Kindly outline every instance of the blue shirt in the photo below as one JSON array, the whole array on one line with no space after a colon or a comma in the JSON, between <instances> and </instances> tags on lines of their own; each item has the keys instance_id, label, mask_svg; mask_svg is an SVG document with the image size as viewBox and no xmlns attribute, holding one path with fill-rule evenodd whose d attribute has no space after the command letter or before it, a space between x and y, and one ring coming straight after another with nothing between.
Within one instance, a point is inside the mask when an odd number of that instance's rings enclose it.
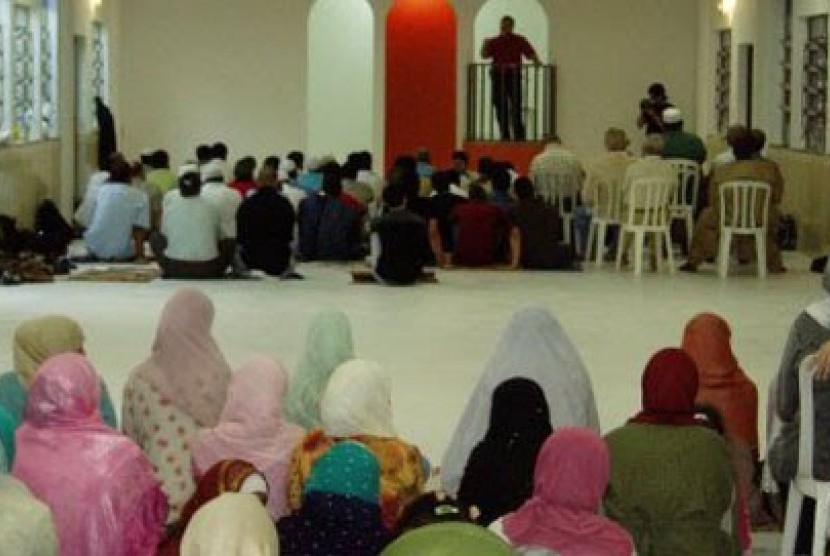
<instances>
[{"instance_id":1,"label":"blue shirt","mask_svg":"<svg viewBox=\"0 0 830 556\"><path fill-rule=\"evenodd\" d=\"M323 181L323 174L320 172L307 172L302 174L298 177L296 186L306 192L307 195L313 195L318 193L322 189Z\"/></svg>"},{"instance_id":2,"label":"blue shirt","mask_svg":"<svg viewBox=\"0 0 830 556\"><path fill-rule=\"evenodd\" d=\"M104 185L92 203L90 224L84 236L89 252L99 258L125 260L134 257L135 253L132 237L134 228L150 229L149 201L145 192L126 184L111 182Z\"/></svg>"}]
</instances>

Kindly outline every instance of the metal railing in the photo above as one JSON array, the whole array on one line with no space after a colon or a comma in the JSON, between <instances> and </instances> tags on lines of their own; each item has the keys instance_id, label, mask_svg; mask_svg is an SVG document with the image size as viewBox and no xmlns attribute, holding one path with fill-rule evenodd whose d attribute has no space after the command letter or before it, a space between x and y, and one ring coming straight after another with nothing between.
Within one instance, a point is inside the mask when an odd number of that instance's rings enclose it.
<instances>
[{"instance_id":1,"label":"metal railing","mask_svg":"<svg viewBox=\"0 0 830 556\"><path fill-rule=\"evenodd\" d=\"M467 141L541 141L556 132L557 77L555 65L526 65L504 68L495 67L490 64L478 63L468 65L467 102Z\"/></svg>"}]
</instances>

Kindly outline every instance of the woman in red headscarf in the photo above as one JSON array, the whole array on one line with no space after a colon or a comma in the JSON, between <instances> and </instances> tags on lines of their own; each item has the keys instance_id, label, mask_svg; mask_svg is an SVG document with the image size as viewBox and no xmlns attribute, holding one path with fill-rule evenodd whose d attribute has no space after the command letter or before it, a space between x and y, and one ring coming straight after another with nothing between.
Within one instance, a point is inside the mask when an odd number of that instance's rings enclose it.
<instances>
[{"instance_id":1,"label":"woman in red headscarf","mask_svg":"<svg viewBox=\"0 0 830 556\"><path fill-rule=\"evenodd\" d=\"M688 322L684 331L682 347L697 365L699 380L699 387L696 399L698 404L709 405L717 409L723 419L727 438L740 440L749 448L757 461L759 453L758 432L757 424L758 414L758 395L756 386L746 375L739 365L732 351L730 342L731 332L727 322L716 314L704 313L698 315Z\"/></svg>"},{"instance_id":2,"label":"woman in red headscarf","mask_svg":"<svg viewBox=\"0 0 830 556\"><path fill-rule=\"evenodd\" d=\"M715 556L739 554L740 548L738 530L739 516L732 470L725 441L695 417L695 402L698 391L698 373L695 363L683 350L673 348L659 351L648 363L642 379L642 410L626 424L605 436L611 455L611 479L605 501L606 515L626 528L633 537L639 556L671 554L677 556L705 554Z\"/></svg>"}]
</instances>

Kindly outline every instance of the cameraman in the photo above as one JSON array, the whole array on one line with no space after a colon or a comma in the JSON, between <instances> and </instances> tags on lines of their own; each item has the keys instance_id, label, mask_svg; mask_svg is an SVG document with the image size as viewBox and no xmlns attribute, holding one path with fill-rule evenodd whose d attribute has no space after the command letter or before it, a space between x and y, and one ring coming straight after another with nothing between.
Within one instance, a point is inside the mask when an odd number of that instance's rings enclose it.
<instances>
[{"instance_id":1,"label":"cameraman","mask_svg":"<svg viewBox=\"0 0 830 556\"><path fill-rule=\"evenodd\" d=\"M661 134L665 131L662 116L664 110L673 106L668 100L665 87L662 83L654 83L648 87L648 98L644 99L640 102L640 114L637 120L638 128L646 127L646 135L657 134Z\"/></svg>"}]
</instances>

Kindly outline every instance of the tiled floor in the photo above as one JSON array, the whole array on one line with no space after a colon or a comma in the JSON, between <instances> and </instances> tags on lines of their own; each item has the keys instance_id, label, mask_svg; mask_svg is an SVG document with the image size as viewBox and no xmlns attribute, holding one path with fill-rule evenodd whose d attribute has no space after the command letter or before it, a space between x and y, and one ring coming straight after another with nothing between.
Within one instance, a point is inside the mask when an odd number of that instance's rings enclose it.
<instances>
[{"instance_id":1,"label":"tiled floor","mask_svg":"<svg viewBox=\"0 0 830 556\"><path fill-rule=\"evenodd\" d=\"M640 279L608 268L577 273L439 272L440 284L398 289L351 285L343 266L304 265L305 282L283 282L272 280L192 283L210 295L217 306L216 337L235 367L254 354L276 355L291 368L295 363L312 315L323 308L341 308L351 317L359 356L377 360L393 371L395 420L402 435L421 446L433 461L438 461L469 392L513 310L535 302L548 306L563 324L580 351L592 377L604 431L617 427L639 407L639 376L648 357L658 348L679 343L685 321L699 311L716 311L732 323L734 351L762 394L760 429L764 434L766 388L778 365L780 354L793 318L809 302L823 295L818 276L807 273L805 257L789 256L790 273L758 280L750 268L737 270L740 275L721 281L710 266L696 275L644 274ZM52 311L76 317L86 330L88 354L107 381L119 407L122 387L131 368L148 355L160 309L181 282L158 281L148 284L100 284L60 282L50 285L0 288L0 336L10 348L14 328L23 318ZM0 350L0 368L11 368L11 350Z\"/></svg>"}]
</instances>

